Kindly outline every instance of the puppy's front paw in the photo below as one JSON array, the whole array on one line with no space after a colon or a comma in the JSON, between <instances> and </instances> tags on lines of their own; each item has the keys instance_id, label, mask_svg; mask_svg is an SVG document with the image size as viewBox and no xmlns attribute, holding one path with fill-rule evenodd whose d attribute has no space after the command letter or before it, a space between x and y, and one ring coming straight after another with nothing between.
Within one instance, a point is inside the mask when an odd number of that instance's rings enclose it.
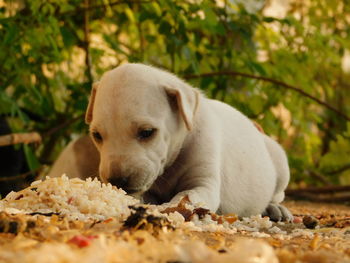
<instances>
[{"instance_id":1,"label":"puppy's front paw","mask_svg":"<svg viewBox=\"0 0 350 263\"><path fill-rule=\"evenodd\" d=\"M275 222L282 221L292 222L293 220L293 216L289 210L285 207L279 204L271 203L270 203L262 214L262 216L267 216L271 219L270 220Z\"/></svg>"},{"instance_id":2,"label":"puppy's front paw","mask_svg":"<svg viewBox=\"0 0 350 263\"><path fill-rule=\"evenodd\" d=\"M151 193L152 192L147 192L143 194L140 199L140 202L145 204L160 205L162 203L156 195Z\"/></svg>"}]
</instances>

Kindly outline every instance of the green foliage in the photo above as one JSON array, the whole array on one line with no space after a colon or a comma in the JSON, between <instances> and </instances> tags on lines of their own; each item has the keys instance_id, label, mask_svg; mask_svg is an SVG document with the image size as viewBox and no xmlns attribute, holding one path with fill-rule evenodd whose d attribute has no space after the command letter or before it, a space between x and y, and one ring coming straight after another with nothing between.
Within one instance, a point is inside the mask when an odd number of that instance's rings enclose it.
<instances>
[{"instance_id":1,"label":"green foliage","mask_svg":"<svg viewBox=\"0 0 350 263\"><path fill-rule=\"evenodd\" d=\"M17 1L5 1L5 5L0 10L0 114L7 115L14 131L39 131L44 137L44 143L33 153L28 146L25 150L30 167L34 170L41 163L51 162L73 134L86 132L83 117L92 81L99 79L104 72L126 61L148 63L170 70L188 80L194 85L206 91L208 96L225 101L237 108L262 125L267 133L282 143L289 155L293 182L305 181L312 184L316 180L308 177L309 171L315 171L331 182L349 183L350 169L341 169L349 166L350 129L343 117L304 95L277 83L276 80L289 84L319 99L345 115L350 116L349 74L342 70L342 58L350 48L349 28L346 20L350 13L350 7L347 1L331 1L315 0L301 5L298 0L294 2L284 19L264 16L264 12L248 13L243 6L226 3L222 5L213 0L193 1L186 0L178 1L161 0L155 1L117 1L101 0L91 1L90 8L85 8L83 0ZM190 75L227 71L248 73L244 76L237 74L216 74L189 79Z\"/></svg>"}]
</instances>

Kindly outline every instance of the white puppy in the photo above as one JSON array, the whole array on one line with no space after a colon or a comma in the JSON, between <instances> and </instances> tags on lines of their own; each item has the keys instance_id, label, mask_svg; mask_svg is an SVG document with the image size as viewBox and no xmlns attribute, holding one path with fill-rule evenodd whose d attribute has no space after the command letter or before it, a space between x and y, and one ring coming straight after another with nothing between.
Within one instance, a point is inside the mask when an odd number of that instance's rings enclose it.
<instances>
[{"instance_id":1,"label":"white puppy","mask_svg":"<svg viewBox=\"0 0 350 263\"><path fill-rule=\"evenodd\" d=\"M235 213L241 216L249 216L263 213L275 220L292 220L292 215L288 210L279 204L284 198L284 192L289 180L289 170L286 155L277 143L257 130L251 121L240 112L226 104L207 98L194 88L170 73L143 64L126 64L104 74L100 82L94 85L86 115L86 121L90 126L90 134L100 154L99 176L102 181L111 183L135 195L141 195L145 201L154 203L177 202L187 194L193 203L203 203L211 210L221 213Z\"/></svg>"}]
</instances>

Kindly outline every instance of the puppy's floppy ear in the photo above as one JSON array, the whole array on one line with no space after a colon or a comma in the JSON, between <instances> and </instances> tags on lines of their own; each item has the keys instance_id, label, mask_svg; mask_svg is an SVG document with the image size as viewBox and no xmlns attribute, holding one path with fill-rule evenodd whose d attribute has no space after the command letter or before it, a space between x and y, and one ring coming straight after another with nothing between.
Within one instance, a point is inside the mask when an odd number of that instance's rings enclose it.
<instances>
[{"instance_id":1,"label":"puppy's floppy ear","mask_svg":"<svg viewBox=\"0 0 350 263\"><path fill-rule=\"evenodd\" d=\"M99 82L94 82L96 83L93 83L90 97L89 102L85 116L85 120L86 124L90 124L92 120L93 116L92 111L93 113L93 109L96 93L97 89L99 85Z\"/></svg>"},{"instance_id":2,"label":"puppy's floppy ear","mask_svg":"<svg viewBox=\"0 0 350 263\"><path fill-rule=\"evenodd\" d=\"M187 130L191 130L193 126L193 122L196 111L198 107L199 101L200 92L194 88L187 84L181 81L171 84L164 87L166 92L169 97L175 97L177 106L180 114L185 123Z\"/></svg>"}]
</instances>

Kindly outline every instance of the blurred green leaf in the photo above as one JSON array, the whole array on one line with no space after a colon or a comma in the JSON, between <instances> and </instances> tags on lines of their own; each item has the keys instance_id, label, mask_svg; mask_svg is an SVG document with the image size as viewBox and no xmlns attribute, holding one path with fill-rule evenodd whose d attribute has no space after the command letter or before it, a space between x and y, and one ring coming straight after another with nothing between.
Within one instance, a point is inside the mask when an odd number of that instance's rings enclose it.
<instances>
[{"instance_id":1,"label":"blurred green leaf","mask_svg":"<svg viewBox=\"0 0 350 263\"><path fill-rule=\"evenodd\" d=\"M23 147L27 162L30 170L33 171L34 171L40 167L40 163L37 158L34 152L31 148L30 146L25 144Z\"/></svg>"}]
</instances>

